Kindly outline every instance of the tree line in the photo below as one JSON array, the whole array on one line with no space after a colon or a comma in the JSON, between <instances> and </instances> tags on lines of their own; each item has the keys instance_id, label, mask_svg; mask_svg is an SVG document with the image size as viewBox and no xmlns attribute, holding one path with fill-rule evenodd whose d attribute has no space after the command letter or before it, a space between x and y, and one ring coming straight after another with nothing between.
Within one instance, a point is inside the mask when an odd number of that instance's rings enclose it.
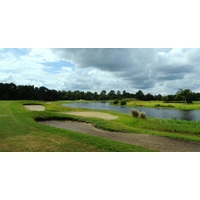
<instances>
[{"instance_id":1,"label":"tree line","mask_svg":"<svg viewBox=\"0 0 200 200\"><path fill-rule=\"evenodd\" d=\"M186 103L190 103L193 101L200 100L200 93L195 93L188 89L184 90L180 89L176 94L163 96L161 94L153 95L150 93L145 94L140 90L134 94L128 92L124 90L123 92L117 91L112 90L108 92L106 90L102 90L100 93L87 91L87 92L77 90L72 92L71 90L67 91L64 90L60 91L49 89L45 87L37 87L30 85L18 85L18 86L13 83L0 83L0 100L41 100L45 101L68 100L81 100L79 99L86 100L120 100L128 98L132 98L145 101L156 100L161 100L165 102L183 101Z\"/></svg>"}]
</instances>

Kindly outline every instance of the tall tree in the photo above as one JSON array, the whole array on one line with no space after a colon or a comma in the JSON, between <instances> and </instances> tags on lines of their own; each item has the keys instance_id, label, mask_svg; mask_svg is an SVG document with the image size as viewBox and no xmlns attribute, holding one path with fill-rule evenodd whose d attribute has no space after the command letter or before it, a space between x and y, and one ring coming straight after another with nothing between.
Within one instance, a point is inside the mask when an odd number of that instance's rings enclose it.
<instances>
[{"instance_id":1,"label":"tall tree","mask_svg":"<svg viewBox=\"0 0 200 200\"><path fill-rule=\"evenodd\" d=\"M190 102L189 101L190 96L192 95L192 91L189 89L184 89L186 90L180 89L179 89L176 94L177 95L181 96L185 102L186 103Z\"/></svg>"},{"instance_id":2,"label":"tall tree","mask_svg":"<svg viewBox=\"0 0 200 200\"><path fill-rule=\"evenodd\" d=\"M121 92L119 91L117 91L117 99L121 100L122 96Z\"/></svg>"},{"instance_id":3,"label":"tall tree","mask_svg":"<svg viewBox=\"0 0 200 200\"><path fill-rule=\"evenodd\" d=\"M117 97L117 96L114 90L111 90L108 94L108 96L107 94L108 99L116 99Z\"/></svg>"},{"instance_id":4,"label":"tall tree","mask_svg":"<svg viewBox=\"0 0 200 200\"><path fill-rule=\"evenodd\" d=\"M99 96L99 99L102 100L106 100L107 98L107 94L106 90L102 90Z\"/></svg>"},{"instance_id":5,"label":"tall tree","mask_svg":"<svg viewBox=\"0 0 200 200\"><path fill-rule=\"evenodd\" d=\"M139 100L143 100L145 95L143 93L140 89L135 95L135 98Z\"/></svg>"},{"instance_id":6,"label":"tall tree","mask_svg":"<svg viewBox=\"0 0 200 200\"><path fill-rule=\"evenodd\" d=\"M155 100L154 96L150 93L149 93L144 96L144 100L148 101L153 100Z\"/></svg>"}]
</instances>

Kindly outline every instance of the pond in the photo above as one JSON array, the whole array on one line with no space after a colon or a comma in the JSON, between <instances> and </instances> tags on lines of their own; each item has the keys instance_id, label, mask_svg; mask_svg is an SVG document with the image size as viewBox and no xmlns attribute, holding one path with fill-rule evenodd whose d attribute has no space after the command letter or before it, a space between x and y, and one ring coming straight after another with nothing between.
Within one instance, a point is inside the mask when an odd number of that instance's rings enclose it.
<instances>
[{"instance_id":1,"label":"pond","mask_svg":"<svg viewBox=\"0 0 200 200\"><path fill-rule=\"evenodd\" d=\"M144 111L148 117L158 118L177 119L195 121L200 121L200 110L179 110L173 109L157 108L137 107L117 106L113 105L109 103L95 102L75 102L73 103L64 104L64 106L67 106L77 108L83 108L105 110L110 110L128 114L130 114L132 109L136 109L141 112L142 111Z\"/></svg>"}]
</instances>

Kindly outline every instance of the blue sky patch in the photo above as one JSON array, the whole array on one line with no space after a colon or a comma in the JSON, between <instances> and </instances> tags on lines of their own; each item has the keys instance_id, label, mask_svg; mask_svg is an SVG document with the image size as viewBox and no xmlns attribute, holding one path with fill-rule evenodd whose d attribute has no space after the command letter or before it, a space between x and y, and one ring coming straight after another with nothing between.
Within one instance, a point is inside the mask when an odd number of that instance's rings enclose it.
<instances>
[{"instance_id":1,"label":"blue sky patch","mask_svg":"<svg viewBox=\"0 0 200 200\"><path fill-rule=\"evenodd\" d=\"M62 67L71 67L71 68L75 67L75 65L69 61L63 60L61 60L57 62L48 62L42 63L46 66L51 67L58 69L60 69Z\"/></svg>"},{"instance_id":2,"label":"blue sky patch","mask_svg":"<svg viewBox=\"0 0 200 200\"><path fill-rule=\"evenodd\" d=\"M16 56L20 56L28 54L31 50L32 49L22 48L6 48L2 49L3 53L11 53Z\"/></svg>"},{"instance_id":3,"label":"blue sky patch","mask_svg":"<svg viewBox=\"0 0 200 200\"><path fill-rule=\"evenodd\" d=\"M74 68L75 66L74 64L69 61L63 60L61 60L57 62L46 62L42 64L45 66L45 70L49 72L59 73L62 67L67 67Z\"/></svg>"}]
</instances>

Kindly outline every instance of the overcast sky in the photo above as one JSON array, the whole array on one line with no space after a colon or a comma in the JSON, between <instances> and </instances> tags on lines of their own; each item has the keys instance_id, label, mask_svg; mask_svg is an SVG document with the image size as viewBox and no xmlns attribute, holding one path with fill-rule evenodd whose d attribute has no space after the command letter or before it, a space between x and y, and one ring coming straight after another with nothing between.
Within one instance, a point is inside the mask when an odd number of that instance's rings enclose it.
<instances>
[{"instance_id":1,"label":"overcast sky","mask_svg":"<svg viewBox=\"0 0 200 200\"><path fill-rule=\"evenodd\" d=\"M44 86L50 89L63 90L70 90L95 91L99 92L105 89L108 93L111 89L115 90L126 91L134 93L141 89L144 93L161 94L174 94L180 88L184 89L188 88L196 92L200 92L200 83L199 79L200 69L200 49L178 49L134 48L114 48L110 49L106 48L102 49L91 48L71 49L34 49L13 49L8 48L4 49L0 49L0 82L4 83L8 83L12 82L18 85L33 85L39 87Z\"/></svg>"}]
</instances>

